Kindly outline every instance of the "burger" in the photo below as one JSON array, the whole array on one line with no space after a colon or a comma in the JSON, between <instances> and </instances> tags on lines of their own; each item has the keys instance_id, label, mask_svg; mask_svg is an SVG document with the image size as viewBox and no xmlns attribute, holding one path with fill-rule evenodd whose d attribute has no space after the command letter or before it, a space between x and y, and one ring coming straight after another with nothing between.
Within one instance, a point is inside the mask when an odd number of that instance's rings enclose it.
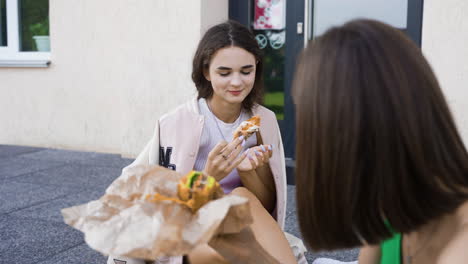
<instances>
[{"instance_id":1,"label":"burger","mask_svg":"<svg viewBox=\"0 0 468 264\"><path fill-rule=\"evenodd\" d=\"M179 199L185 202L193 211L197 211L197 210L208 202L215 199L219 198L223 193L219 184L214 177L207 175L202 172L196 171L191 171L180 180L178 184L178 195Z\"/></svg>"},{"instance_id":2,"label":"burger","mask_svg":"<svg viewBox=\"0 0 468 264\"><path fill-rule=\"evenodd\" d=\"M253 117L247 120L242 122L239 126L234 132L233 137L235 139L243 135L245 140L256 132L259 131L260 123L260 117L258 116L253 116Z\"/></svg>"},{"instance_id":3,"label":"burger","mask_svg":"<svg viewBox=\"0 0 468 264\"><path fill-rule=\"evenodd\" d=\"M215 179L215 178L198 171L192 171L179 180L177 187L177 197L168 197L157 193L153 195L147 195L145 200L152 202L156 202L168 200L187 206L194 212L210 201L219 198L224 194L219 184Z\"/></svg>"}]
</instances>

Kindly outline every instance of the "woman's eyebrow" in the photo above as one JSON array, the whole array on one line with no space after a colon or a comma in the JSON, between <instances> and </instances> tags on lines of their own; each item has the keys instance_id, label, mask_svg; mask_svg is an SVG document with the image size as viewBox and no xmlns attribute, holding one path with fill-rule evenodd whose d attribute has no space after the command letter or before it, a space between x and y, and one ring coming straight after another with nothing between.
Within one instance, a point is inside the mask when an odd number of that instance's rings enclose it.
<instances>
[{"instance_id":1,"label":"woman's eyebrow","mask_svg":"<svg viewBox=\"0 0 468 264\"><path fill-rule=\"evenodd\" d=\"M232 70L232 68L226 67L224 66L220 66L216 69L221 70ZM244 65L246 66L242 66L241 69L247 69L255 67L252 65Z\"/></svg>"}]
</instances>

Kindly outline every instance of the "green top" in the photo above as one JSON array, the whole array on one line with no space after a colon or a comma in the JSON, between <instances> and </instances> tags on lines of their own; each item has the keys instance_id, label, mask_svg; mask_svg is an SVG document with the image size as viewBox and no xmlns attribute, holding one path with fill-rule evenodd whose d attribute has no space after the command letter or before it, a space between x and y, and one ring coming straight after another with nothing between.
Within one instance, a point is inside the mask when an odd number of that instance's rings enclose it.
<instances>
[{"instance_id":1,"label":"green top","mask_svg":"<svg viewBox=\"0 0 468 264\"><path fill-rule=\"evenodd\" d=\"M380 264L401 264L401 235L400 233L396 233L393 237L385 241L381 244L381 259Z\"/></svg>"}]
</instances>

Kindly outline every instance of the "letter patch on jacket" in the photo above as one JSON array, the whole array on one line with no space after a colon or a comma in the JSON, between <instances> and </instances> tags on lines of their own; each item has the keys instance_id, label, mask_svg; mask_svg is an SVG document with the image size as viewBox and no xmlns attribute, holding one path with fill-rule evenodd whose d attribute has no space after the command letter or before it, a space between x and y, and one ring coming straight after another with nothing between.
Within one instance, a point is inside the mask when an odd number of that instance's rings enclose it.
<instances>
[{"instance_id":1,"label":"letter patch on jacket","mask_svg":"<svg viewBox=\"0 0 468 264\"><path fill-rule=\"evenodd\" d=\"M165 149L164 147L160 147L159 152L159 165L173 170L176 170L176 165L174 164L170 164L170 160L172 152L173 147L168 147Z\"/></svg>"}]
</instances>

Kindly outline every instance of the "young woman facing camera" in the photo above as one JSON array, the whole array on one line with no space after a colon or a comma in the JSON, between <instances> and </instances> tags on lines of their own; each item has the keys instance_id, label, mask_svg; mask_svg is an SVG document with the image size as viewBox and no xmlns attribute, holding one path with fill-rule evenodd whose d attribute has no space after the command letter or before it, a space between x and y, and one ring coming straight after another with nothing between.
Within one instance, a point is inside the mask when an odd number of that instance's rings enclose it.
<instances>
[{"instance_id":1,"label":"young woman facing camera","mask_svg":"<svg viewBox=\"0 0 468 264\"><path fill-rule=\"evenodd\" d=\"M285 239L278 243L262 238L267 231L284 238L284 234L281 230L284 226L286 203L286 182L284 153L278 124L274 113L261 105L263 85L263 60L262 53L253 35L245 26L233 21L229 21L214 26L208 30L200 41L193 60L192 79L198 92L198 96L161 117L157 122L155 131L151 140L130 167L142 164L158 164L175 170L183 174L193 170L203 171L217 179L226 194L233 192L251 198L251 210L263 209L270 213L277 221L270 230L261 229L266 225L256 220L252 226L256 238L267 243L265 247L275 251L277 256L286 260L294 258ZM188 256L190 263L227 263L224 259L207 245L201 245ZM240 137L233 140L233 133L242 122L255 115L261 118L260 131L247 139ZM182 257L167 259L165 263L182 263ZM126 259L110 256L108 262L114 259ZM287 253L281 253L285 247Z\"/></svg>"}]
</instances>

